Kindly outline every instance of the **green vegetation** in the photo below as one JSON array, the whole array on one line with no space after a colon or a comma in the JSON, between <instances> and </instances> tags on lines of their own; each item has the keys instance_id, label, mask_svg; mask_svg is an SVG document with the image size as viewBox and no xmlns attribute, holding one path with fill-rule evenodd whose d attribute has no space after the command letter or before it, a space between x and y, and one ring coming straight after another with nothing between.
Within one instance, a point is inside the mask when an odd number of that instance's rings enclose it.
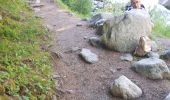
<instances>
[{"instance_id":1,"label":"green vegetation","mask_svg":"<svg viewBox=\"0 0 170 100\"><path fill-rule=\"evenodd\" d=\"M170 37L170 26L167 26L165 20L166 19L162 16L161 18L160 14L162 14L160 12L152 11L151 13L151 17L153 21L154 25L153 33L155 33L155 35L160 36L166 37Z\"/></svg>"},{"instance_id":2,"label":"green vegetation","mask_svg":"<svg viewBox=\"0 0 170 100\"><path fill-rule=\"evenodd\" d=\"M41 23L40 20L35 17L32 12L28 6L24 1L25 0L0 0L0 15L2 16L2 20L0 20L0 100L10 97L11 98L17 98L20 100L51 100L51 98L53 94L53 87L54 83L52 80L52 70L49 53L41 49L41 45L43 45L47 43L45 39L45 36L47 36L46 32L43 28Z\"/></svg>"},{"instance_id":3,"label":"green vegetation","mask_svg":"<svg viewBox=\"0 0 170 100\"><path fill-rule=\"evenodd\" d=\"M63 3L68 6L68 8L75 12L83 15L86 16L90 15L90 13L92 9L92 7L91 0L57 0L57 2L61 2L59 3L63 5L62 3Z\"/></svg>"}]
</instances>

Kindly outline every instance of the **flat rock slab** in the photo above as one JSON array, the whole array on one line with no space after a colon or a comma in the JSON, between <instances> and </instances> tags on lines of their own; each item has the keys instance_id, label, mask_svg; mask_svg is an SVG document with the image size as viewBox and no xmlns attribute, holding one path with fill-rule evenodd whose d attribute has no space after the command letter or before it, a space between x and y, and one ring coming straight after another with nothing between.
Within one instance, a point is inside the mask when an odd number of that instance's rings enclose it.
<instances>
[{"instance_id":1,"label":"flat rock slab","mask_svg":"<svg viewBox=\"0 0 170 100\"><path fill-rule=\"evenodd\" d=\"M119 58L123 61L133 61L133 56L130 54L125 54Z\"/></svg>"},{"instance_id":2,"label":"flat rock slab","mask_svg":"<svg viewBox=\"0 0 170 100\"><path fill-rule=\"evenodd\" d=\"M139 87L126 77L126 76L123 75L121 76L117 79L115 80L111 87L111 91L113 96L121 97L125 99L132 99L140 97L142 95L142 91Z\"/></svg>"},{"instance_id":3,"label":"flat rock slab","mask_svg":"<svg viewBox=\"0 0 170 100\"><path fill-rule=\"evenodd\" d=\"M80 53L80 54L85 61L89 63L94 63L98 62L98 56L95 54L91 52L91 50L83 48Z\"/></svg>"},{"instance_id":4,"label":"flat rock slab","mask_svg":"<svg viewBox=\"0 0 170 100\"><path fill-rule=\"evenodd\" d=\"M170 72L166 64L163 60L156 58L145 58L147 59L143 59L139 61L134 63L133 65L132 63L132 70L133 70L138 73L142 75L151 79L159 79L170 78L168 77Z\"/></svg>"}]
</instances>

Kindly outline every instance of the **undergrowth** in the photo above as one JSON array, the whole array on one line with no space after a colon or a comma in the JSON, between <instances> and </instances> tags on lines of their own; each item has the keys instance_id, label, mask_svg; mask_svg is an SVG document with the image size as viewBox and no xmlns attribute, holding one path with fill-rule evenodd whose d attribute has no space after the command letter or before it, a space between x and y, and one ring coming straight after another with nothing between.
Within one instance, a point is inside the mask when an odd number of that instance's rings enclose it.
<instances>
[{"instance_id":1,"label":"undergrowth","mask_svg":"<svg viewBox=\"0 0 170 100\"><path fill-rule=\"evenodd\" d=\"M151 12L151 17L153 21L154 25L153 32L155 35L163 37L170 38L170 26L168 25L166 25L166 21L164 16L160 16L161 13L159 12Z\"/></svg>"},{"instance_id":2,"label":"undergrowth","mask_svg":"<svg viewBox=\"0 0 170 100\"><path fill-rule=\"evenodd\" d=\"M58 6L64 7L64 8L73 12L77 15L82 18L86 18L90 16L92 9L92 4L91 0L54 0L60 5Z\"/></svg>"},{"instance_id":3,"label":"undergrowth","mask_svg":"<svg viewBox=\"0 0 170 100\"><path fill-rule=\"evenodd\" d=\"M7 100L10 98L15 98L18 100L51 100L51 98L53 94L54 93L52 88L53 88L54 83L52 80L52 70L49 53L41 49L41 45L45 44L48 42L43 38L48 35L46 33L48 32L43 29L41 21L34 16L32 12L28 6L24 1L25 0L0 0L0 15L2 16L2 20L0 20L0 100Z\"/></svg>"}]
</instances>

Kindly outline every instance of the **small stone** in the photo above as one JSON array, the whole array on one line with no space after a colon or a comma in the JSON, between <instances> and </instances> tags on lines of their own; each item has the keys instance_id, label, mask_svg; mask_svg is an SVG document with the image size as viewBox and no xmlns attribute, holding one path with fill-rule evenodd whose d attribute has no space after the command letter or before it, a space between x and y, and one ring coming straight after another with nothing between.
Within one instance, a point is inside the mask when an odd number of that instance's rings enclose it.
<instances>
[{"instance_id":1,"label":"small stone","mask_svg":"<svg viewBox=\"0 0 170 100\"><path fill-rule=\"evenodd\" d=\"M121 68L117 68L117 71L121 71L123 69Z\"/></svg>"},{"instance_id":2,"label":"small stone","mask_svg":"<svg viewBox=\"0 0 170 100\"><path fill-rule=\"evenodd\" d=\"M70 12L67 12L69 16L72 16L70 17L74 16L74 14Z\"/></svg>"},{"instance_id":3,"label":"small stone","mask_svg":"<svg viewBox=\"0 0 170 100\"><path fill-rule=\"evenodd\" d=\"M53 75L53 79L61 78L61 76L59 75Z\"/></svg>"},{"instance_id":4,"label":"small stone","mask_svg":"<svg viewBox=\"0 0 170 100\"><path fill-rule=\"evenodd\" d=\"M71 50L72 52L76 52L77 51L81 49L78 47L72 47Z\"/></svg>"},{"instance_id":5,"label":"small stone","mask_svg":"<svg viewBox=\"0 0 170 100\"><path fill-rule=\"evenodd\" d=\"M90 44L95 47L101 47L102 45L101 46L101 42L100 38L96 37L90 37L89 40Z\"/></svg>"},{"instance_id":6,"label":"small stone","mask_svg":"<svg viewBox=\"0 0 170 100\"><path fill-rule=\"evenodd\" d=\"M71 47L71 49L67 51L64 52L67 53L72 53L82 49L78 48L80 47Z\"/></svg>"},{"instance_id":7,"label":"small stone","mask_svg":"<svg viewBox=\"0 0 170 100\"><path fill-rule=\"evenodd\" d=\"M151 41L151 50L154 52L158 51L158 46L156 42L155 41Z\"/></svg>"},{"instance_id":8,"label":"small stone","mask_svg":"<svg viewBox=\"0 0 170 100\"><path fill-rule=\"evenodd\" d=\"M133 56L130 54L125 54L119 58L123 61L133 61Z\"/></svg>"},{"instance_id":9,"label":"small stone","mask_svg":"<svg viewBox=\"0 0 170 100\"><path fill-rule=\"evenodd\" d=\"M83 26L83 24L81 23L77 23L76 27L77 26Z\"/></svg>"},{"instance_id":10,"label":"small stone","mask_svg":"<svg viewBox=\"0 0 170 100\"><path fill-rule=\"evenodd\" d=\"M87 38L88 40L88 36L87 36L82 37L86 40Z\"/></svg>"},{"instance_id":11,"label":"small stone","mask_svg":"<svg viewBox=\"0 0 170 100\"><path fill-rule=\"evenodd\" d=\"M131 99L129 100L134 99L140 97L142 95L142 91L139 87L126 77L127 76L122 75L122 77L121 75L118 79L117 78L111 86L111 92L113 96L121 97L125 99Z\"/></svg>"},{"instance_id":12,"label":"small stone","mask_svg":"<svg viewBox=\"0 0 170 100\"><path fill-rule=\"evenodd\" d=\"M83 48L80 53L80 54L85 61L92 64L93 63L99 62L98 61L98 56L97 55L93 53L88 49Z\"/></svg>"},{"instance_id":13,"label":"small stone","mask_svg":"<svg viewBox=\"0 0 170 100\"><path fill-rule=\"evenodd\" d=\"M159 58L159 54L154 52L150 52L146 55L150 58Z\"/></svg>"},{"instance_id":14,"label":"small stone","mask_svg":"<svg viewBox=\"0 0 170 100\"><path fill-rule=\"evenodd\" d=\"M115 69L110 69L111 73L113 74L117 71Z\"/></svg>"},{"instance_id":15,"label":"small stone","mask_svg":"<svg viewBox=\"0 0 170 100\"><path fill-rule=\"evenodd\" d=\"M72 90L67 90L65 91L69 94L74 94L76 92Z\"/></svg>"}]
</instances>

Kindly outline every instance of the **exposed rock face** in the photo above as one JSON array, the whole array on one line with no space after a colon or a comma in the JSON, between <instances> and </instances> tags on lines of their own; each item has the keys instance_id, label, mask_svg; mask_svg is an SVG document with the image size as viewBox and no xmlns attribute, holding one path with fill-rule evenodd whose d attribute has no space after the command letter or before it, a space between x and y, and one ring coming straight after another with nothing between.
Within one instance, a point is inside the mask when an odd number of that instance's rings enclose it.
<instances>
[{"instance_id":1,"label":"exposed rock face","mask_svg":"<svg viewBox=\"0 0 170 100\"><path fill-rule=\"evenodd\" d=\"M138 73L142 75L151 79L163 79L168 78L169 80L170 71L167 66L165 62L163 60L156 58L146 58L148 59L144 59L134 63L132 66L132 69Z\"/></svg>"},{"instance_id":2,"label":"exposed rock face","mask_svg":"<svg viewBox=\"0 0 170 100\"><path fill-rule=\"evenodd\" d=\"M121 52L133 52L137 46L138 44L138 42L141 36L148 36L152 33L151 32L153 25L150 18L148 13L144 10L138 9L134 10L136 9L129 11L125 12L125 14L120 16L115 16L115 17L111 19L106 21L103 26L103 35L101 39L102 39L102 43L106 45L108 48Z\"/></svg>"},{"instance_id":3,"label":"exposed rock face","mask_svg":"<svg viewBox=\"0 0 170 100\"><path fill-rule=\"evenodd\" d=\"M80 53L80 54L85 61L89 63L96 63L98 60L98 56L97 55L93 53L88 49L83 48L81 52Z\"/></svg>"},{"instance_id":4,"label":"exposed rock face","mask_svg":"<svg viewBox=\"0 0 170 100\"><path fill-rule=\"evenodd\" d=\"M140 97L142 95L142 91L139 87L126 77L123 75L121 76L117 79L115 80L111 87L111 91L113 96L121 97L125 99L132 99Z\"/></svg>"}]
</instances>

